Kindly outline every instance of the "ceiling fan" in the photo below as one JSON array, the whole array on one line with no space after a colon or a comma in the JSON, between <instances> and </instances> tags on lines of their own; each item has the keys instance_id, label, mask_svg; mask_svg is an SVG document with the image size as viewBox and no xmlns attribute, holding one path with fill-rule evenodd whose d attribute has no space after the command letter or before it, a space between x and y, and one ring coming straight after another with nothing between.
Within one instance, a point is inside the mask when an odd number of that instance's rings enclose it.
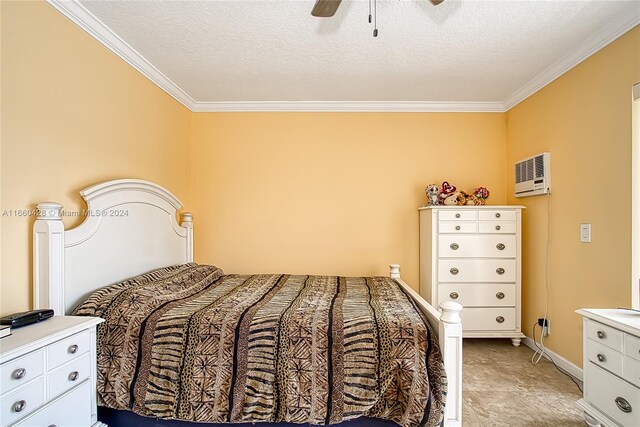
<instances>
[{"instance_id":1,"label":"ceiling fan","mask_svg":"<svg viewBox=\"0 0 640 427\"><path fill-rule=\"evenodd\" d=\"M312 11L312 15L318 17L333 17L340 5L342 0L317 0ZM429 0L432 5L436 6L442 3L445 0Z\"/></svg>"}]
</instances>

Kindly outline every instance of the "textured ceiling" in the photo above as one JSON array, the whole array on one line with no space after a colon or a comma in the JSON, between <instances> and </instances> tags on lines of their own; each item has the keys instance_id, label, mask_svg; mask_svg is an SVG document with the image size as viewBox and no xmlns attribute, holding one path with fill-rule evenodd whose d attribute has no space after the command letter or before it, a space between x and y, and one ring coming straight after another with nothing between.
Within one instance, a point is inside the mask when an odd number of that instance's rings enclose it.
<instances>
[{"instance_id":1,"label":"textured ceiling","mask_svg":"<svg viewBox=\"0 0 640 427\"><path fill-rule=\"evenodd\" d=\"M461 1L447 0L436 8L426 0L382 0L377 3L379 37L372 37L373 26L367 22L369 2L360 0L344 0L334 18L316 18L309 15L315 0L207 1L81 1L82 5L197 102L250 101L365 101L502 102L551 65L570 53L601 28L626 16L640 14L640 1Z\"/></svg>"}]
</instances>

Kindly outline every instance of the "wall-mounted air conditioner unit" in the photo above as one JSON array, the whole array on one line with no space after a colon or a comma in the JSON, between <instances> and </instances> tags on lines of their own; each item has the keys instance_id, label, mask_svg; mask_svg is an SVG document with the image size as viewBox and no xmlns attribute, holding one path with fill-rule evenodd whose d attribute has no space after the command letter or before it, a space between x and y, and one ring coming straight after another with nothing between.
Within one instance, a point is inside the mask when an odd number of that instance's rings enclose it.
<instances>
[{"instance_id":1,"label":"wall-mounted air conditioner unit","mask_svg":"<svg viewBox=\"0 0 640 427\"><path fill-rule=\"evenodd\" d=\"M546 194L550 193L551 184L550 171L550 153L546 152L520 161L515 164L515 197L522 197Z\"/></svg>"}]
</instances>

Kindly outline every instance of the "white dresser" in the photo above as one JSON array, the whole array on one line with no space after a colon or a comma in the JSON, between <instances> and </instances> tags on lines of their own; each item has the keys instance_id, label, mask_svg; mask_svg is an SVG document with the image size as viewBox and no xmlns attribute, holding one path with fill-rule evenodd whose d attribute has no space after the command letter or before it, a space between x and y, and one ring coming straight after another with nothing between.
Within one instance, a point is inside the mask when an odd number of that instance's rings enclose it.
<instances>
[{"instance_id":1,"label":"white dresser","mask_svg":"<svg viewBox=\"0 0 640 427\"><path fill-rule=\"evenodd\" d=\"M11 336L0 339L0 426L24 427L75 427L104 426L97 419L96 392L96 325L102 322L102 319L89 317L56 316L43 322L12 330Z\"/></svg>"},{"instance_id":2,"label":"white dresser","mask_svg":"<svg viewBox=\"0 0 640 427\"><path fill-rule=\"evenodd\" d=\"M640 313L613 309L581 309L576 312L583 316L583 369L584 389L583 398L577 402L584 411L587 424L591 426L618 426L633 427L640 426Z\"/></svg>"},{"instance_id":3,"label":"white dresser","mask_svg":"<svg viewBox=\"0 0 640 427\"><path fill-rule=\"evenodd\" d=\"M439 206L420 208L420 294L436 308L443 301L452 300L464 305L461 314L464 337L492 337L511 338L513 345L518 346L524 336L521 331L521 214L522 206Z\"/></svg>"}]
</instances>

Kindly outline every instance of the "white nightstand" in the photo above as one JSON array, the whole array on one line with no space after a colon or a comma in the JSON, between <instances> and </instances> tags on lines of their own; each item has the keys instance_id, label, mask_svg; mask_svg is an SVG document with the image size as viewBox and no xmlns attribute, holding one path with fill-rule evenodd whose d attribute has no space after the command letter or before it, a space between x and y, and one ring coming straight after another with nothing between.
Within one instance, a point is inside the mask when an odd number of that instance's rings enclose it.
<instances>
[{"instance_id":1,"label":"white nightstand","mask_svg":"<svg viewBox=\"0 0 640 427\"><path fill-rule=\"evenodd\" d=\"M73 427L106 426L97 420L96 391L96 326L104 320L97 317L55 316L43 322L12 330L11 336L0 339L0 426L31 427Z\"/></svg>"},{"instance_id":2,"label":"white nightstand","mask_svg":"<svg viewBox=\"0 0 640 427\"><path fill-rule=\"evenodd\" d=\"M576 312L583 316L583 364L584 386L583 399L578 401L578 406L584 410L586 422L590 426L618 426L631 427L640 426L640 314L630 311L611 309L581 309Z\"/></svg>"}]
</instances>

